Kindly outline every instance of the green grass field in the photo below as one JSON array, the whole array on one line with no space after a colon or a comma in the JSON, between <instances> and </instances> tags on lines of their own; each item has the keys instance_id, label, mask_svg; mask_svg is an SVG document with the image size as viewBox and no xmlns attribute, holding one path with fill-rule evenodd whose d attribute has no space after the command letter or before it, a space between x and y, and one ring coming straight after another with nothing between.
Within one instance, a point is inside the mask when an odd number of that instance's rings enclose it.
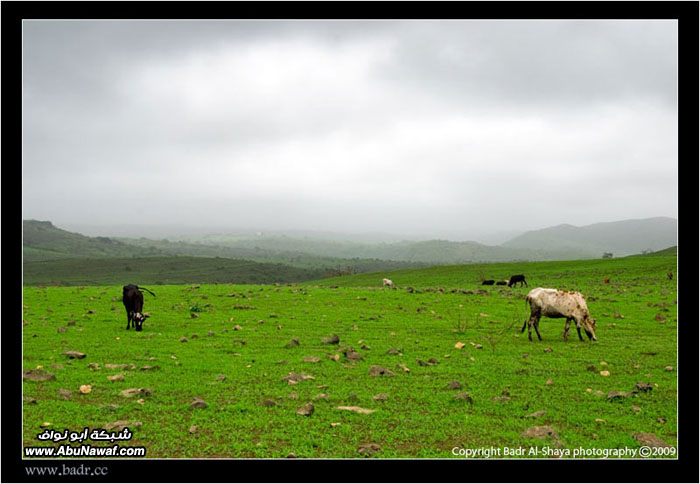
<instances>
[{"instance_id":1,"label":"green grass field","mask_svg":"<svg viewBox=\"0 0 700 484\"><path fill-rule=\"evenodd\" d=\"M281 457L362 458L361 446L373 443L375 458L457 458L452 449L505 448L608 449L641 448L633 433L651 433L674 447L677 443L677 285L665 276L669 270L676 274L676 255L601 260L453 266L349 276L296 285L178 285L148 286L158 297L145 293L145 311L150 313L143 332L125 331L126 315L121 300L121 286L23 288L23 370L41 368L55 375L55 381L24 381L23 442L25 446L47 445L36 438L45 428L74 431L101 428L114 421L128 420L134 437L123 445L146 447L146 458L277 458ZM480 278L501 279L524 272L530 287L550 287L582 291L597 325L598 343L580 342L573 328L567 343L562 338L564 319L543 319L539 328L544 340L531 342L520 330L530 311L523 298L529 288L481 287ZM558 434L543 440L522 435L529 427L550 425ZM650 383L651 390L608 401L608 391L633 391L637 382ZM147 388L152 392L128 398L119 393L130 388ZM291 373L312 376L292 385L283 379ZM370 376L372 365L386 368L395 375ZM298 415L296 411L310 402L315 409L311 416ZM390 277L399 289L381 289L382 277ZM63 352L71 350L87 354L84 359L69 359ZM206 401L207 408L189 408L196 396ZM375 411L367 414L342 409L342 405ZM112 382L106 377L122 374L124 380ZM338 344L322 342L335 334ZM89 393L81 394L80 385L90 385ZM110 370L112 364L134 365ZM449 388L450 382L459 382L462 388Z\"/></svg>"}]
</instances>

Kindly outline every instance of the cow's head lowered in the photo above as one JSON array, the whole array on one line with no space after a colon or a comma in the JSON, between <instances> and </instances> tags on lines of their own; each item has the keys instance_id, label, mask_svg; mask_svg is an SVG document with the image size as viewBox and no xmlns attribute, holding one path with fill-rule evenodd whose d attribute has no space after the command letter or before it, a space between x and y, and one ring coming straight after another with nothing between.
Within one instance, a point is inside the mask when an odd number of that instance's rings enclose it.
<instances>
[{"instance_id":1,"label":"cow's head lowered","mask_svg":"<svg viewBox=\"0 0 700 484\"><path fill-rule=\"evenodd\" d=\"M587 313L583 319L582 324L585 332L589 339L593 341L597 341L595 334L596 324L596 320L591 318Z\"/></svg>"},{"instance_id":2,"label":"cow's head lowered","mask_svg":"<svg viewBox=\"0 0 700 484\"><path fill-rule=\"evenodd\" d=\"M149 316L148 314L144 314L140 312L135 312L133 313L132 314L132 320L134 324L134 327L136 331L142 331L142 327L143 323Z\"/></svg>"}]
</instances>

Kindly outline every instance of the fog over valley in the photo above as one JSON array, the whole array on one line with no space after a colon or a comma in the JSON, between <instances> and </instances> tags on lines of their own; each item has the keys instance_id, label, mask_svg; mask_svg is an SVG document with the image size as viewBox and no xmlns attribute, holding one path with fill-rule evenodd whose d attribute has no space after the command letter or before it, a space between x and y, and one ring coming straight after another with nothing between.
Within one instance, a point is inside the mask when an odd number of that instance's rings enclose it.
<instances>
[{"instance_id":1,"label":"fog over valley","mask_svg":"<svg viewBox=\"0 0 700 484\"><path fill-rule=\"evenodd\" d=\"M299 234L373 242L440 239L500 244L527 231L565 224L581 226L604 222L678 216L677 91L677 21L35 21L23 22L23 110L22 219L50 220L59 227L90 235L164 237L198 234L251 232Z\"/></svg>"}]
</instances>

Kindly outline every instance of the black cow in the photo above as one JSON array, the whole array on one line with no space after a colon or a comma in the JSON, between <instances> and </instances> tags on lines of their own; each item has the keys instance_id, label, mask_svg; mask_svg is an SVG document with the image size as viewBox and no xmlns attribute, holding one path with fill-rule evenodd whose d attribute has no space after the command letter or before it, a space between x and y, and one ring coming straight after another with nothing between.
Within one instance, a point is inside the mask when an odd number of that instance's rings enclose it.
<instances>
[{"instance_id":1,"label":"black cow","mask_svg":"<svg viewBox=\"0 0 700 484\"><path fill-rule=\"evenodd\" d=\"M482 285L492 285L496 282L493 280L484 280L482 283Z\"/></svg>"},{"instance_id":2,"label":"black cow","mask_svg":"<svg viewBox=\"0 0 700 484\"><path fill-rule=\"evenodd\" d=\"M508 281L504 281L506 280L502 281L498 281L497 280L496 285L507 285L508 283Z\"/></svg>"},{"instance_id":3,"label":"black cow","mask_svg":"<svg viewBox=\"0 0 700 484\"><path fill-rule=\"evenodd\" d=\"M155 297L155 294L146 288L139 288L139 286L132 284L130 284L123 287L123 301L127 314L127 330L129 329L132 322L135 330L141 332L143 323L149 316L142 313L143 309L143 295L140 289L142 289L148 292Z\"/></svg>"},{"instance_id":4,"label":"black cow","mask_svg":"<svg viewBox=\"0 0 700 484\"><path fill-rule=\"evenodd\" d=\"M512 287L519 282L522 288L523 283L527 287L527 283L524 275L514 275L512 276L511 276L509 281L508 283L508 287Z\"/></svg>"}]
</instances>

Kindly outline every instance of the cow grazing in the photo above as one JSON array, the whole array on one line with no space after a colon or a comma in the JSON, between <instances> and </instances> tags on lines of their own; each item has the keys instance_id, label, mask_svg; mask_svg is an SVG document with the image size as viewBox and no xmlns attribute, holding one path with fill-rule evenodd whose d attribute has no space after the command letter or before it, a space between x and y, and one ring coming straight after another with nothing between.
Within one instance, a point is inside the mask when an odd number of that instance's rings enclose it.
<instances>
[{"instance_id":1,"label":"cow grazing","mask_svg":"<svg viewBox=\"0 0 700 484\"><path fill-rule=\"evenodd\" d=\"M529 292L525 300L530 304L531 311L530 316L522 328L521 333L525 331L525 326L528 326L528 338L532 341L531 333L533 325L540 341L542 340L538 327L540 318L544 316L550 318L567 318L564 332L564 340L567 341L571 320L575 321L578 334L582 342L581 326L590 340L596 341L595 330L595 320L590 318L590 314L583 295L579 292L542 288L536 288Z\"/></svg>"},{"instance_id":2,"label":"cow grazing","mask_svg":"<svg viewBox=\"0 0 700 484\"><path fill-rule=\"evenodd\" d=\"M493 280L484 280L482 283L482 285L494 285L495 281Z\"/></svg>"},{"instance_id":3,"label":"cow grazing","mask_svg":"<svg viewBox=\"0 0 700 484\"><path fill-rule=\"evenodd\" d=\"M509 281L502 280L504 281L498 281L497 280L496 285L502 286L500 285L507 285Z\"/></svg>"},{"instance_id":4,"label":"cow grazing","mask_svg":"<svg viewBox=\"0 0 700 484\"><path fill-rule=\"evenodd\" d=\"M527 287L527 283L524 275L514 275L512 276L511 276L509 281L507 285L509 286L507 287L512 287L519 282L522 288L523 283Z\"/></svg>"},{"instance_id":5,"label":"cow grazing","mask_svg":"<svg viewBox=\"0 0 700 484\"><path fill-rule=\"evenodd\" d=\"M143 293L139 290L142 289L148 292L155 297L155 294L146 288L139 288L139 286L132 284L130 284L123 287L123 301L127 314L127 330L129 329L132 322L135 330L141 332L143 323L149 316L142 313L143 309Z\"/></svg>"},{"instance_id":6,"label":"cow grazing","mask_svg":"<svg viewBox=\"0 0 700 484\"><path fill-rule=\"evenodd\" d=\"M385 278L384 277L382 284L383 288L384 287L388 286L393 289L395 288L395 286L392 280Z\"/></svg>"}]
</instances>

